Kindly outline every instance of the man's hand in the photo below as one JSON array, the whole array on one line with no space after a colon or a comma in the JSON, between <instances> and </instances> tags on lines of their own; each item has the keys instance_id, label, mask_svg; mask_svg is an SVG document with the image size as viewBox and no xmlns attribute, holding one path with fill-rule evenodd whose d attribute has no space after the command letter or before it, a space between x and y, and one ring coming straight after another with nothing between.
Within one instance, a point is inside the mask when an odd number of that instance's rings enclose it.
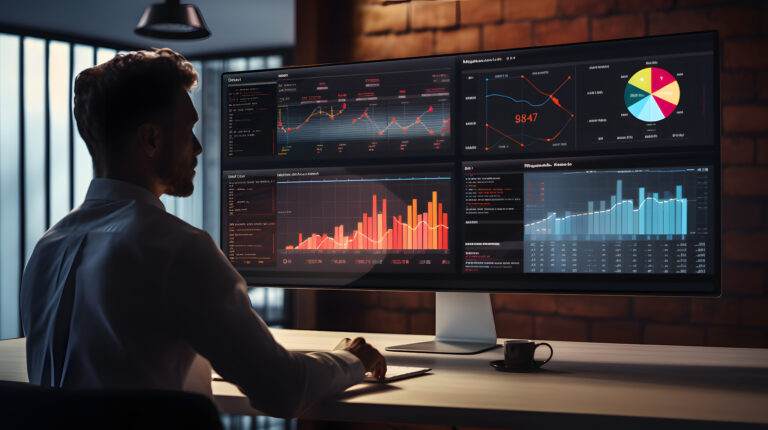
<instances>
[{"instance_id":1,"label":"man's hand","mask_svg":"<svg viewBox=\"0 0 768 430\"><path fill-rule=\"evenodd\" d=\"M382 380L385 376L387 368L385 359L378 351L378 350L369 344L362 337L358 337L353 340L345 337L333 350L345 350L351 353L361 360L367 372L371 372L373 376Z\"/></svg>"}]
</instances>

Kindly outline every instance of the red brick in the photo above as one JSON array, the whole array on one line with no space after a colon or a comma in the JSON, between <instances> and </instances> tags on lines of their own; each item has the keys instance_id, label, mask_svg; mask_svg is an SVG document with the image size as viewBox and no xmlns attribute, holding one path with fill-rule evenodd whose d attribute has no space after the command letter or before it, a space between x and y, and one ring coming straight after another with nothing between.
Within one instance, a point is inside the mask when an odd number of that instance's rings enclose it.
<instances>
[{"instance_id":1,"label":"red brick","mask_svg":"<svg viewBox=\"0 0 768 430\"><path fill-rule=\"evenodd\" d=\"M389 46L388 53L388 57L393 58L420 56L433 54L433 33L428 31L426 32L419 32L393 36L393 43Z\"/></svg>"},{"instance_id":2,"label":"red brick","mask_svg":"<svg viewBox=\"0 0 768 430\"><path fill-rule=\"evenodd\" d=\"M756 299L744 299L742 305L742 320L745 325L768 327L768 299L764 298Z\"/></svg>"},{"instance_id":3,"label":"red brick","mask_svg":"<svg viewBox=\"0 0 768 430\"><path fill-rule=\"evenodd\" d=\"M724 137L722 140L722 159L723 163L735 164L744 163L751 164L754 160L754 139L750 137Z\"/></svg>"},{"instance_id":4,"label":"red brick","mask_svg":"<svg viewBox=\"0 0 768 430\"><path fill-rule=\"evenodd\" d=\"M480 49L480 27L469 27L456 30L444 31L439 31L436 35L435 54L444 54L476 51Z\"/></svg>"},{"instance_id":5,"label":"red brick","mask_svg":"<svg viewBox=\"0 0 768 430\"><path fill-rule=\"evenodd\" d=\"M670 9L674 4L674 0L645 0L641 1L633 0L618 0L616 6L619 11L626 12L642 12L660 9Z\"/></svg>"},{"instance_id":6,"label":"red brick","mask_svg":"<svg viewBox=\"0 0 768 430\"><path fill-rule=\"evenodd\" d=\"M723 229L727 231L740 230L748 230L757 228L762 224L763 218L763 209L761 205L753 201L746 201L734 199L725 199L723 207Z\"/></svg>"},{"instance_id":7,"label":"red brick","mask_svg":"<svg viewBox=\"0 0 768 430\"><path fill-rule=\"evenodd\" d=\"M592 40L602 40L635 37L640 37L645 35L646 21L645 15L641 14L633 14L629 15L619 15L602 18L593 18L591 30L592 32Z\"/></svg>"},{"instance_id":8,"label":"red brick","mask_svg":"<svg viewBox=\"0 0 768 430\"><path fill-rule=\"evenodd\" d=\"M382 306L389 309L417 309L421 308L421 304L420 293L414 292L382 292L380 298L381 307Z\"/></svg>"},{"instance_id":9,"label":"red brick","mask_svg":"<svg viewBox=\"0 0 768 430\"><path fill-rule=\"evenodd\" d=\"M492 294L492 302L495 308L505 310L542 313L554 313L556 309L555 297L551 295L523 294Z\"/></svg>"},{"instance_id":10,"label":"red brick","mask_svg":"<svg viewBox=\"0 0 768 430\"><path fill-rule=\"evenodd\" d=\"M557 0L543 0L531 1L509 0L505 0L504 5L504 14L505 20L510 21L522 19L540 19L554 17L557 11Z\"/></svg>"},{"instance_id":11,"label":"red brick","mask_svg":"<svg viewBox=\"0 0 768 430\"><path fill-rule=\"evenodd\" d=\"M426 334L431 335L435 333L435 314L430 312L417 312L409 314L409 333L414 334Z\"/></svg>"},{"instance_id":12,"label":"red brick","mask_svg":"<svg viewBox=\"0 0 768 430\"><path fill-rule=\"evenodd\" d=\"M722 287L724 294L736 293L755 294L761 294L765 292L765 270L762 266L750 265L745 265L725 264L723 267L723 283Z\"/></svg>"},{"instance_id":13,"label":"red brick","mask_svg":"<svg viewBox=\"0 0 768 430\"><path fill-rule=\"evenodd\" d=\"M351 60L370 60L384 58L383 54L385 50L387 50L392 38L392 35L378 35L374 36L359 36L354 38L352 50Z\"/></svg>"},{"instance_id":14,"label":"red brick","mask_svg":"<svg viewBox=\"0 0 768 430\"><path fill-rule=\"evenodd\" d=\"M530 22L519 22L517 23L509 23L501 25L489 25L483 27L483 50L509 49L531 46L531 26Z\"/></svg>"},{"instance_id":15,"label":"red brick","mask_svg":"<svg viewBox=\"0 0 768 430\"><path fill-rule=\"evenodd\" d=\"M377 309L370 309L364 312L363 323L363 327L359 328L355 327L347 327L350 330L373 332L407 333L408 317L407 313L401 311L397 311Z\"/></svg>"},{"instance_id":16,"label":"red brick","mask_svg":"<svg viewBox=\"0 0 768 430\"><path fill-rule=\"evenodd\" d=\"M408 13L408 4L393 4L388 6L376 5L365 5L361 6L356 9L357 18L356 19L361 33L392 32L404 31L407 29Z\"/></svg>"},{"instance_id":17,"label":"red brick","mask_svg":"<svg viewBox=\"0 0 768 430\"><path fill-rule=\"evenodd\" d=\"M502 17L502 0L465 0L459 2L460 18L461 25L492 23L501 21Z\"/></svg>"},{"instance_id":18,"label":"red brick","mask_svg":"<svg viewBox=\"0 0 768 430\"><path fill-rule=\"evenodd\" d=\"M365 36L355 38L352 57L353 60L367 60L387 58L397 58L429 55L433 54L433 32L430 31L414 32L414 33Z\"/></svg>"},{"instance_id":19,"label":"red brick","mask_svg":"<svg viewBox=\"0 0 768 430\"><path fill-rule=\"evenodd\" d=\"M603 15L613 10L616 6L616 0L569 0L560 2L560 12L566 16L577 16L585 15L592 16Z\"/></svg>"},{"instance_id":20,"label":"red brick","mask_svg":"<svg viewBox=\"0 0 768 430\"><path fill-rule=\"evenodd\" d=\"M724 192L726 196L768 196L768 167L728 167L724 169Z\"/></svg>"},{"instance_id":21,"label":"red brick","mask_svg":"<svg viewBox=\"0 0 768 430\"><path fill-rule=\"evenodd\" d=\"M755 96L755 75L751 72L726 72L721 74L721 98L723 102L740 102L753 100Z\"/></svg>"},{"instance_id":22,"label":"red brick","mask_svg":"<svg viewBox=\"0 0 768 430\"><path fill-rule=\"evenodd\" d=\"M572 316L580 316L604 318L605 317L624 317L629 316L630 301L629 297L588 296L566 296L556 296L557 310L557 314Z\"/></svg>"},{"instance_id":23,"label":"red brick","mask_svg":"<svg viewBox=\"0 0 768 430\"><path fill-rule=\"evenodd\" d=\"M736 299L720 297L721 298L696 298L691 300L691 322L698 323L730 324L729 325L739 324L741 320L741 313L740 300Z\"/></svg>"},{"instance_id":24,"label":"red brick","mask_svg":"<svg viewBox=\"0 0 768 430\"><path fill-rule=\"evenodd\" d=\"M768 100L768 72L762 72L759 74L758 91L758 95L761 100Z\"/></svg>"},{"instance_id":25,"label":"red brick","mask_svg":"<svg viewBox=\"0 0 768 430\"><path fill-rule=\"evenodd\" d=\"M581 42L588 40L588 29L587 18L583 17L570 20L556 20L534 23L534 41L536 45L550 45Z\"/></svg>"},{"instance_id":26,"label":"red brick","mask_svg":"<svg viewBox=\"0 0 768 430\"><path fill-rule=\"evenodd\" d=\"M758 163L768 163L768 138L759 138L757 142L757 159Z\"/></svg>"},{"instance_id":27,"label":"red brick","mask_svg":"<svg viewBox=\"0 0 768 430\"><path fill-rule=\"evenodd\" d=\"M649 320L655 322L681 322L687 318L690 300L686 299L671 297L633 297L633 301L634 317L642 320Z\"/></svg>"},{"instance_id":28,"label":"red brick","mask_svg":"<svg viewBox=\"0 0 768 430\"><path fill-rule=\"evenodd\" d=\"M506 312L495 312L494 317L497 334L498 337L504 338L527 339L533 338L534 322L533 316Z\"/></svg>"},{"instance_id":29,"label":"red brick","mask_svg":"<svg viewBox=\"0 0 768 430\"><path fill-rule=\"evenodd\" d=\"M642 326L639 322L629 321L597 321L592 323L591 334L591 341L600 342L625 343L639 343L641 338L641 330Z\"/></svg>"},{"instance_id":30,"label":"red brick","mask_svg":"<svg viewBox=\"0 0 768 430\"><path fill-rule=\"evenodd\" d=\"M768 346L764 332L758 329L751 328L711 327L707 329L707 345L711 346L730 347L764 347Z\"/></svg>"},{"instance_id":31,"label":"red brick","mask_svg":"<svg viewBox=\"0 0 768 430\"><path fill-rule=\"evenodd\" d=\"M686 325L649 324L644 328L643 339L643 343L654 344L685 345L704 345L705 337L705 328Z\"/></svg>"},{"instance_id":32,"label":"red brick","mask_svg":"<svg viewBox=\"0 0 768 430\"><path fill-rule=\"evenodd\" d=\"M723 65L726 70L736 69L768 69L768 55L763 55L763 53L768 52L768 40L756 39L740 39L736 40L727 40L724 42Z\"/></svg>"},{"instance_id":33,"label":"red brick","mask_svg":"<svg viewBox=\"0 0 768 430\"><path fill-rule=\"evenodd\" d=\"M735 7L716 8L710 12L710 19L712 24L712 28L718 30L721 37L741 35L751 35L760 33L761 21L761 11L757 8Z\"/></svg>"},{"instance_id":34,"label":"red brick","mask_svg":"<svg viewBox=\"0 0 768 430\"><path fill-rule=\"evenodd\" d=\"M685 11L663 12L657 12L649 14L649 34L654 35L698 31L712 29L713 26L707 13L703 11L697 10L692 11L687 10Z\"/></svg>"},{"instance_id":35,"label":"red brick","mask_svg":"<svg viewBox=\"0 0 768 430\"><path fill-rule=\"evenodd\" d=\"M416 29L437 28L452 27L457 25L457 4L453 1L421 1L417 2L412 2L411 17L411 28Z\"/></svg>"},{"instance_id":36,"label":"red brick","mask_svg":"<svg viewBox=\"0 0 768 430\"><path fill-rule=\"evenodd\" d=\"M723 235L723 255L726 261L733 262L741 261L748 262L763 262L768 261L768 233L727 233Z\"/></svg>"},{"instance_id":37,"label":"red brick","mask_svg":"<svg viewBox=\"0 0 768 430\"><path fill-rule=\"evenodd\" d=\"M537 316L535 319L535 325L534 338L539 339L577 341L589 341L589 328L587 322L583 319L543 316Z\"/></svg>"},{"instance_id":38,"label":"red brick","mask_svg":"<svg viewBox=\"0 0 768 430\"><path fill-rule=\"evenodd\" d=\"M725 132L730 133L752 133L768 131L768 106L738 105L734 106L723 106L723 127Z\"/></svg>"}]
</instances>

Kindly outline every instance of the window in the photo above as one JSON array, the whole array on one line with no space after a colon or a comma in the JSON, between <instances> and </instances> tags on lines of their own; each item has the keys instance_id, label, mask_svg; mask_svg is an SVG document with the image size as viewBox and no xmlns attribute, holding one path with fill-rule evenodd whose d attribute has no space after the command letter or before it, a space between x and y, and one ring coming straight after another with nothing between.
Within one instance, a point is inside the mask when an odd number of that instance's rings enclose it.
<instances>
[{"instance_id":1,"label":"window","mask_svg":"<svg viewBox=\"0 0 768 430\"><path fill-rule=\"evenodd\" d=\"M0 33L0 339L22 336L18 310L19 290L22 271L37 242L46 230L83 201L92 176L91 158L78 132L72 112L73 82L79 71L111 59L118 51L114 49L22 35ZM204 147L195 181L195 191L190 198L177 198L165 196L161 199L169 212L210 233L219 242L219 166L220 78L221 72L282 66L284 55L269 55L192 61L199 74L199 87L190 94L201 118L194 130ZM252 304L269 325L285 326L288 322L283 289L260 289L248 291Z\"/></svg>"}]
</instances>

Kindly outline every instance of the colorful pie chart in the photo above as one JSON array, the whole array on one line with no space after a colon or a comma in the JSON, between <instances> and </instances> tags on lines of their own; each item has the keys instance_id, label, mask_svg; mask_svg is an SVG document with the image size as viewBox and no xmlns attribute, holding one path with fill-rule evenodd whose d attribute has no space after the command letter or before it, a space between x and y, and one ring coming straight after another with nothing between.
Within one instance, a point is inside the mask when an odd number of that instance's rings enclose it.
<instances>
[{"instance_id":1,"label":"colorful pie chart","mask_svg":"<svg viewBox=\"0 0 768 430\"><path fill-rule=\"evenodd\" d=\"M680 88L676 79L666 70L655 67L649 67L638 71L631 77L626 85L624 99L629 112L638 119L647 122L654 122L662 120L671 115L679 103L680 95Z\"/></svg>"}]
</instances>

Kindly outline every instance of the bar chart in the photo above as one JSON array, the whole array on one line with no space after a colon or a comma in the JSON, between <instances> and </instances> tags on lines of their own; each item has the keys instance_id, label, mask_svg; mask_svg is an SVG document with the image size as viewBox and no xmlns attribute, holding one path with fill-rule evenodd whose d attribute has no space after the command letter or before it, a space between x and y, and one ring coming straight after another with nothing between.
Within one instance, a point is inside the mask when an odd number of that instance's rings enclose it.
<instances>
[{"instance_id":1,"label":"bar chart","mask_svg":"<svg viewBox=\"0 0 768 430\"><path fill-rule=\"evenodd\" d=\"M610 196L610 200L588 201L586 211L581 213L573 213L567 210L560 216L554 212L549 212L546 218L525 224L525 236L531 240L537 240L542 235L544 240L553 236L574 235L583 240L603 240L630 236L634 238L641 235L660 235L684 237L688 232L688 201L683 195L683 185L674 185L674 192L664 191L661 198L658 192L646 194L646 187L638 187L636 199L623 197L623 180L616 180L616 193Z\"/></svg>"},{"instance_id":2,"label":"bar chart","mask_svg":"<svg viewBox=\"0 0 768 430\"><path fill-rule=\"evenodd\" d=\"M684 239L694 228L696 213L691 207L696 200L696 175L702 173L696 168L667 169L638 169L577 172L556 172L525 174L526 190L526 214L524 226L525 240L555 240L562 239L585 240L626 240L671 238Z\"/></svg>"},{"instance_id":3,"label":"bar chart","mask_svg":"<svg viewBox=\"0 0 768 430\"><path fill-rule=\"evenodd\" d=\"M372 209L370 213L363 213L354 230L350 232L344 228L344 224L335 225L332 236L326 233L311 233L306 236L302 233L298 233L297 245L287 245L285 249L324 250L415 250L448 249L448 215L444 210L443 203L438 201L438 191L432 191L432 199L426 203L427 212L419 212L419 199L412 199L412 204L407 205L405 218L401 213L388 219L387 199L383 198L379 204L377 195L372 195Z\"/></svg>"},{"instance_id":4,"label":"bar chart","mask_svg":"<svg viewBox=\"0 0 768 430\"><path fill-rule=\"evenodd\" d=\"M579 171L549 171L524 174L525 202L523 227L524 247L524 271L528 273L706 273L711 269L710 242L708 235L712 228L712 209L709 204L713 181L711 167L668 167L663 168L587 169Z\"/></svg>"},{"instance_id":5,"label":"bar chart","mask_svg":"<svg viewBox=\"0 0 768 430\"><path fill-rule=\"evenodd\" d=\"M414 171L400 166L381 166L356 169L327 168L294 172L297 176L277 178L277 252L280 263L283 267L306 271L337 271L356 272L374 270L386 270L430 272L451 270L453 252L452 239L453 215L452 172L438 165Z\"/></svg>"}]
</instances>

